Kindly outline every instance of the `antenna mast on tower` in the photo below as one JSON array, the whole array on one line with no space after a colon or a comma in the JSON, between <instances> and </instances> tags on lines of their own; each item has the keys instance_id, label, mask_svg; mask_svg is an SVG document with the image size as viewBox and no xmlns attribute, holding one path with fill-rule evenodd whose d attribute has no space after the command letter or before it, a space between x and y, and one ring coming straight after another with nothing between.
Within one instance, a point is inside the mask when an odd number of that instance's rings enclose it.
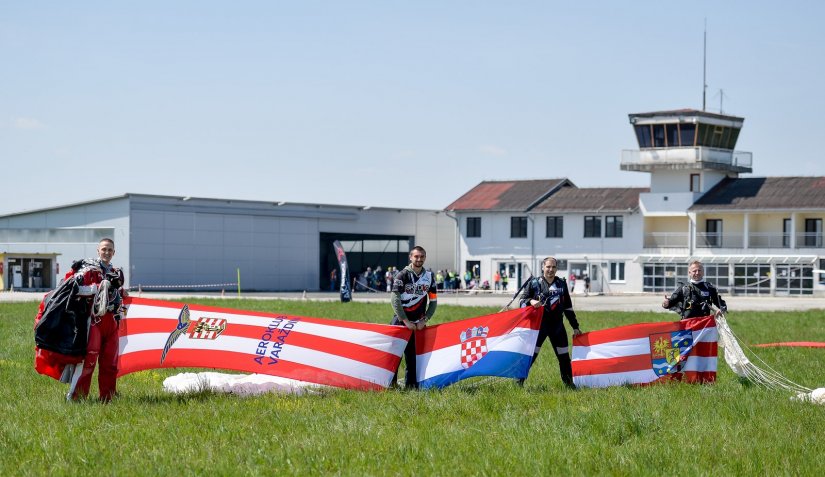
<instances>
[{"instance_id":1,"label":"antenna mast on tower","mask_svg":"<svg viewBox=\"0 0 825 477\"><path fill-rule=\"evenodd\" d=\"M707 90L706 73L707 39L707 19L705 18L704 32L703 55L703 98L702 111L706 111L706 94Z\"/></svg>"}]
</instances>

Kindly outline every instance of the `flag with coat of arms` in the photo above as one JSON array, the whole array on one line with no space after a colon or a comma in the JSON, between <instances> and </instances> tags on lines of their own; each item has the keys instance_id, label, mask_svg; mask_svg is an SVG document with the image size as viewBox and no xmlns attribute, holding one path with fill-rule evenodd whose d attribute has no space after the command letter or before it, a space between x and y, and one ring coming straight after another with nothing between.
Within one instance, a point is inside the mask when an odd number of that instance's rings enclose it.
<instances>
[{"instance_id":1,"label":"flag with coat of arms","mask_svg":"<svg viewBox=\"0 0 825 477\"><path fill-rule=\"evenodd\" d=\"M716 323L712 315L673 322L642 323L584 333L573 338L572 363L574 385L578 387L604 387L630 384L644 385L665 380L674 380L692 383L709 383L715 381L717 366L717 343L718 337Z\"/></svg>"},{"instance_id":2,"label":"flag with coat of arms","mask_svg":"<svg viewBox=\"0 0 825 477\"><path fill-rule=\"evenodd\" d=\"M441 388L467 378L482 376L495 376L511 378L526 378L530 368L542 315L542 308L527 307L509 311L447 323L435 325L416 332L415 339L417 360L416 365L417 378L420 388Z\"/></svg>"}]
</instances>

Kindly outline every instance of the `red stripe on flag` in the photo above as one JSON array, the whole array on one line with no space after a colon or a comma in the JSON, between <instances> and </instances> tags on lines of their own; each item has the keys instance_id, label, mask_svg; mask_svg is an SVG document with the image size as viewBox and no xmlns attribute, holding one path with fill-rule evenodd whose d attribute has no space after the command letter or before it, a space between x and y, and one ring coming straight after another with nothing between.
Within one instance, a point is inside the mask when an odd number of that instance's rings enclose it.
<instances>
[{"instance_id":1,"label":"red stripe on flag","mask_svg":"<svg viewBox=\"0 0 825 477\"><path fill-rule=\"evenodd\" d=\"M439 324L416 332L416 354L423 354L454 345L459 344L461 332L473 327L484 326L489 328L488 338L508 334L516 327L528 328L538 330L540 325L542 310L531 307L517 309L453 322Z\"/></svg>"},{"instance_id":2,"label":"red stripe on flag","mask_svg":"<svg viewBox=\"0 0 825 477\"><path fill-rule=\"evenodd\" d=\"M588 332L573 338L573 346L590 346L617 341L621 341L648 337L651 334L671 332L683 330L697 331L706 328L715 326L715 321L712 316L708 316L675 322L642 323L607 329Z\"/></svg>"},{"instance_id":3,"label":"red stripe on flag","mask_svg":"<svg viewBox=\"0 0 825 477\"><path fill-rule=\"evenodd\" d=\"M154 368L172 368L187 367L227 369L253 373L265 374L308 382L317 383L351 389L374 390L385 389L378 384L311 366L280 360L277 364L270 366L261 366L254 361L252 355L227 351L178 349L168 355L163 365L159 365L162 350L150 350L130 353L120 356L118 376L122 376L133 372Z\"/></svg>"},{"instance_id":4,"label":"red stripe on flag","mask_svg":"<svg viewBox=\"0 0 825 477\"><path fill-rule=\"evenodd\" d=\"M604 374L646 370L652 368L652 362L649 354L611 358L593 359L589 360L573 361L572 366L574 376L585 376L597 374Z\"/></svg>"}]
</instances>

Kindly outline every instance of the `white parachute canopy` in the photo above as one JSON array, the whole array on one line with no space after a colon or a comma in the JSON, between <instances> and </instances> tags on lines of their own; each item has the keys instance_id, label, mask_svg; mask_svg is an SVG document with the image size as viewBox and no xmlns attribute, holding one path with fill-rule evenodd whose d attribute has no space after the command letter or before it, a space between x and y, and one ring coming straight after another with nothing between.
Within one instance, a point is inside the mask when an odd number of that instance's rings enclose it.
<instances>
[{"instance_id":1,"label":"white parachute canopy","mask_svg":"<svg viewBox=\"0 0 825 477\"><path fill-rule=\"evenodd\" d=\"M233 374L213 372L201 372L199 373L183 373L171 376L165 379L163 383L163 389L168 392L178 394L207 391L248 396L269 393L292 394L301 395L324 387L319 385L291 379L261 374Z\"/></svg>"},{"instance_id":2,"label":"white parachute canopy","mask_svg":"<svg viewBox=\"0 0 825 477\"><path fill-rule=\"evenodd\" d=\"M770 389L785 390L796 393L795 399L817 403L825 405L825 388L811 389L796 383L790 380L782 375L756 356L754 352L748 348L748 352L767 369L762 369L749 359L729 325L723 313L716 313L716 321L720 344L724 349L724 358L729 367L739 376L756 384Z\"/></svg>"}]
</instances>

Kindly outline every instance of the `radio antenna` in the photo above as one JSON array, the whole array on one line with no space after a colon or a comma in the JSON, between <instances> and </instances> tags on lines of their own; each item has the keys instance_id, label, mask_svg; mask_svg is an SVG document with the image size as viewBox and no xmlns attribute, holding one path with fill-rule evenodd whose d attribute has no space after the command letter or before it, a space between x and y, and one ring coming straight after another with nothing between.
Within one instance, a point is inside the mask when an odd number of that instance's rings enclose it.
<instances>
[{"instance_id":1,"label":"radio antenna","mask_svg":"<svg viewBox=\"0 0 825 477\"><path fill-rule=\"evenodd\" d=\"M707 56L707 20L705 17L704 32L703 55L703 96L702 111L706 111L706 98L707 86L706 78L707 64L706 60Z\"/></svg>"}]
</instances>

